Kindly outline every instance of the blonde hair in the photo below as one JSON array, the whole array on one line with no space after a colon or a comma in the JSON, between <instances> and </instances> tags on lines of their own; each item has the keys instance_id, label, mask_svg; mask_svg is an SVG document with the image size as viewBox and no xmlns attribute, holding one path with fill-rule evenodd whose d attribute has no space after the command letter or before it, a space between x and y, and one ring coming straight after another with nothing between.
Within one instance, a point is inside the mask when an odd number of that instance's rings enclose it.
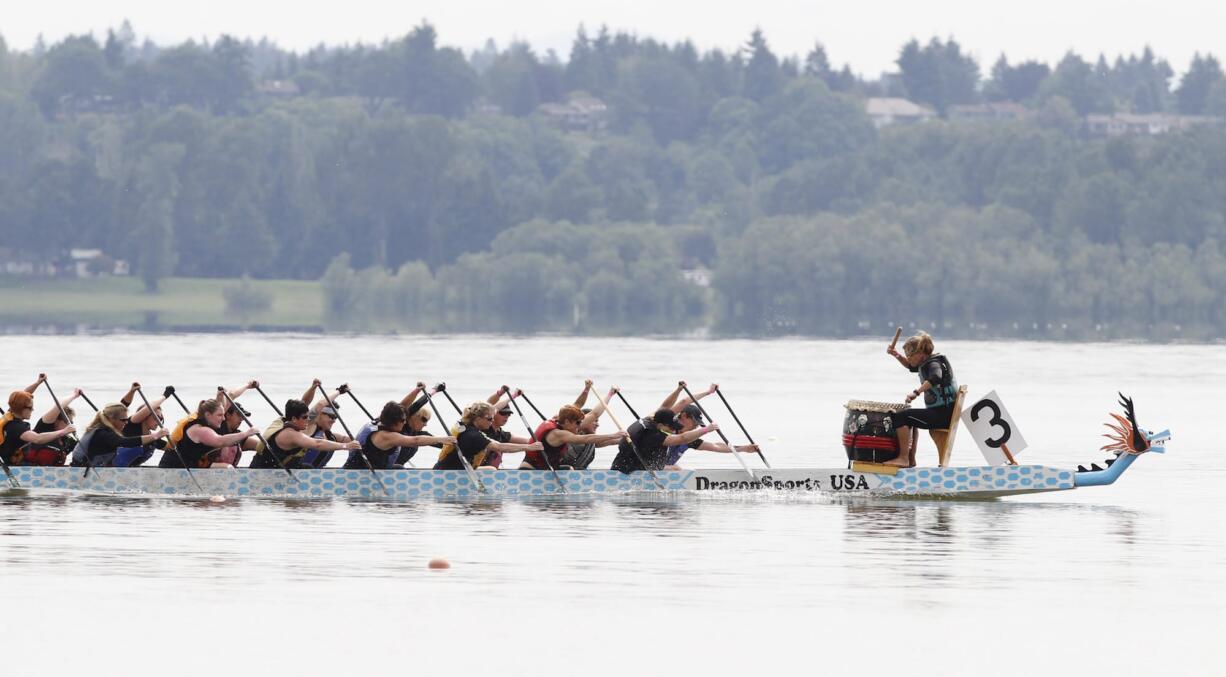
<instances>
[{"instance_id":1,"label":"blonde hair","mask_svg":"<svg viewBox=\"0 0 1226 677\"><path fill-rule=\"evenodd\" d=\"M932 355L934 352L934 346L932 338L929 334L920 330L917 334L907 339L903 347L904 353L908 358L917 353Z\"/></svg>"},{"instance_id":2,"label":"blonde hair","mask_svg":"<svg viewBox=\"0 0 1226 677\"><path fill-rule=\"evenodd\" d=\"M460 422L466 426L472 425L475 419L487 416L492 416L495 411L494 406L488 402L482 401L478 401L467 406L464 411Z\"/></svg>"},{"instance_id":3,"label":"blonde hair","mask_svg":"<svg viewBox=\"0 0 1226 677\"><path fill-rule=\"evenodd\" d=\"M112 403L104 406L95 416L86 429L88 431L104 426L122 437L122 430L118 429L112 422L112 419L122 420L127 414L128 409L127 406L120 403Z\"/></svg>"}]
</instances>

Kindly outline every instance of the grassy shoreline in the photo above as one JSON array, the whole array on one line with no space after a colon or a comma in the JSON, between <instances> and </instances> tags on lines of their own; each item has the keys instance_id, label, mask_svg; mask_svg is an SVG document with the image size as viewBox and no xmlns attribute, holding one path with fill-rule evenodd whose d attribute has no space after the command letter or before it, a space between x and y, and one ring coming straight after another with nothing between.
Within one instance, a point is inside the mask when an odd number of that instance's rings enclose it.
<instances>
[{"instance_id":1,"label":"grassy shoreline","mask_svg":"<svg viewBox=\"0 0 1226 677\"><path fill-rule=\"evenodd\" d=\"M142 327L239 329L255 326L273 328L308 328L322 326L323 302L319 283L315 281L289 280L249 280L252 288L268 295L272 302L268 309L243 316L227 312L223 289L240 284L238 280L201 278L166 278L155 293L145 292L143 281L136 277L66 278L37 278L0 276L0 319L6 324L85 324L103 327Z\"/></svg>"}]
</instances>

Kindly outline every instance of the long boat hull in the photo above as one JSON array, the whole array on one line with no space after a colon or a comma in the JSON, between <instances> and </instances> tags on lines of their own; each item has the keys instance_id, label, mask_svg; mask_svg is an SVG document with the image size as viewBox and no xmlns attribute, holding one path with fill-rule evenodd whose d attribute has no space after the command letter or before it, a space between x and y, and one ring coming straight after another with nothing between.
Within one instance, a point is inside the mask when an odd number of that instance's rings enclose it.
<instances>
[{"instance_id":1,"label":"long boat hull","mask_svg":"<svg viewBox=\"0 0 1226 677\"><path fill-rule=\"evenodd\" d=\"M559 470L557 479L548 471L504 470L477 472L485 491L477 487L463 471L414 469L377 471L378 478L368 470L323 469L295 471L292 478L282 470L230 469L183 470L154 468L97 468L86 477L84 469L69 467L13 467L12 473L22 489L111 494L293 498L361 498L397 500L560 495L602 495L653 492L786 492L873 496L986 498L1072 489L1081 484L1073 471L1037 465L1020 466L928 468L901 469L894 475L836 469L755 469L752 478L742 470L719 469L656 472L659 484L646 472L626 474L610 470Z\"/></svg>"}]
</instances>

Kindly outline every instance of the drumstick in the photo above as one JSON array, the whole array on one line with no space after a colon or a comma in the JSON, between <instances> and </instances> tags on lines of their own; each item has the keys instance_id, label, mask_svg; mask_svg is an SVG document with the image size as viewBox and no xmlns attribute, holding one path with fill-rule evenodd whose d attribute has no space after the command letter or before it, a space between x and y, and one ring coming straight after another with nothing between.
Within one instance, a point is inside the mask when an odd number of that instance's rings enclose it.
<instances>
[{"instance_id":1,"label":"drumstick","mask_svg":"<svg viewBox=\"0 0 1226 677\"><path fill-rule=\"evenodd\" d=\"M899 339L901 335L902 329L901 327L897 327L897 328L892 341L889 347L889 350L894 350Z\"/></svg>"}]
</instances>

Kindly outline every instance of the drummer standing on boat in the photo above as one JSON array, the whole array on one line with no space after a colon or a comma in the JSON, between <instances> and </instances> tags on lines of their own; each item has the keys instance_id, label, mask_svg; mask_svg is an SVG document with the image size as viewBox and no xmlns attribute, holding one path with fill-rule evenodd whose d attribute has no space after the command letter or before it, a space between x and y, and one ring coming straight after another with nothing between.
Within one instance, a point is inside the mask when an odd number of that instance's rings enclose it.
<instances>
[{"instance_id":1,"label":"drummer standing on boat","mask_svg":"<svg viewBox=\"0 0 1226 677\"><path fill-rule=\"evenodd\" d=\"M942 429L950 424L958 389L957 382L948 359L943 355L935 353L932 337L925 332L921 331L904 342L903 354L899 354L892 345L886 351L911 372L919 374L920 386L906 396L905 401L908 405L922 394L924 398L925 409L909 408L892 413L891 418L899 443L900 455L885 464L906 467L914 466L914 460L910 453L912 430L916 428L923 429Z\"/></svg>"}]
</instances>

